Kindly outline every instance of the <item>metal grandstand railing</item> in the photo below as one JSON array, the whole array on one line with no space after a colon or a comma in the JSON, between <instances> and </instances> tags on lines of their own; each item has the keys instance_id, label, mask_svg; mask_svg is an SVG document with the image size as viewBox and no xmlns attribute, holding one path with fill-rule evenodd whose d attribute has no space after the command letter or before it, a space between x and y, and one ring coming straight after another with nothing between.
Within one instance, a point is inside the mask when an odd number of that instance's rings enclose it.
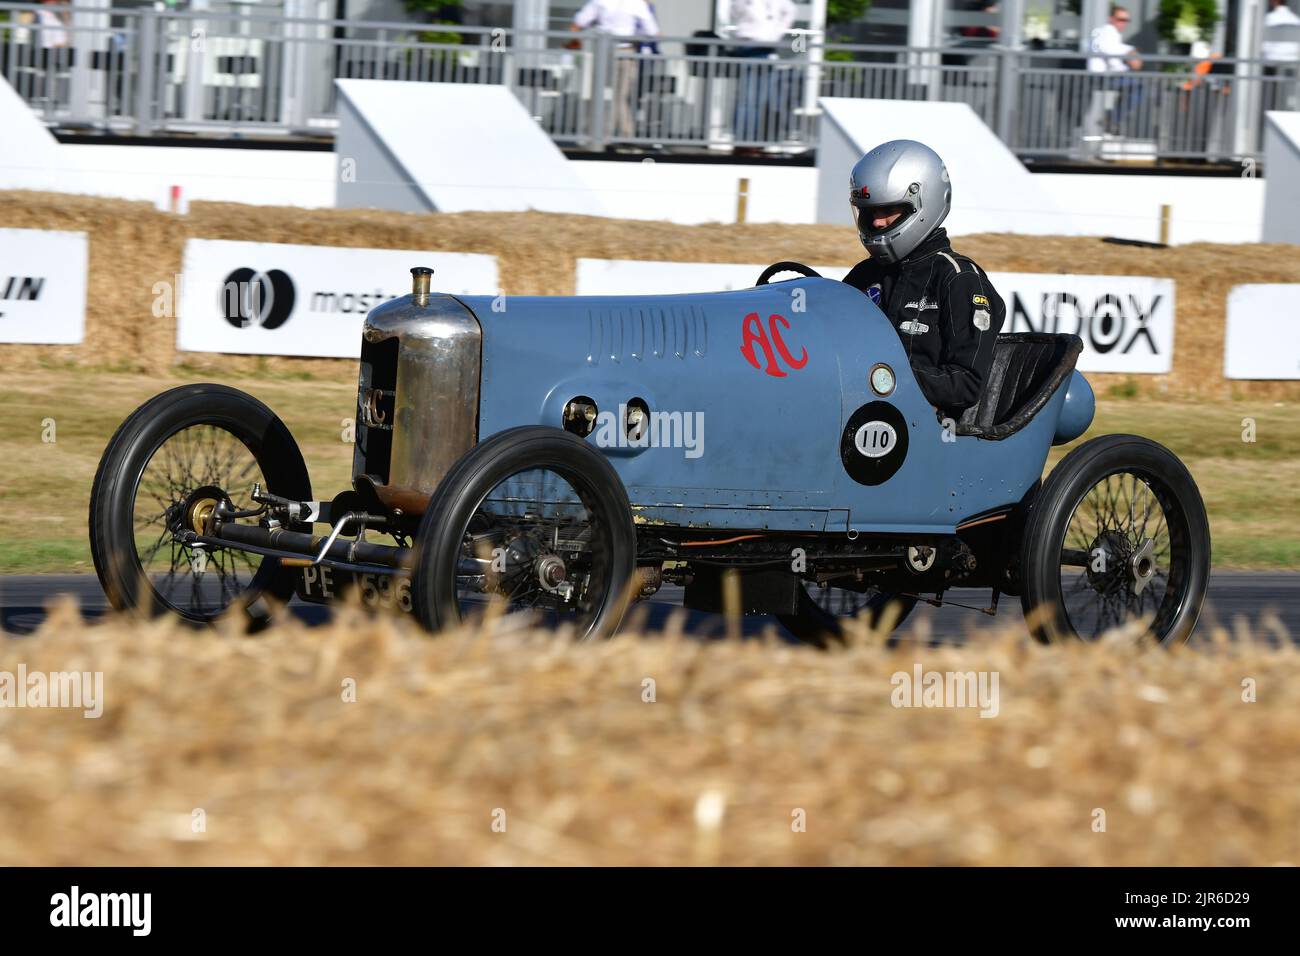
<instances>
[{"instance_id":1,"label":"metal grandstand railing","mask_svg":"<svg viewBox=\"0 0 1300 956\"><path fill-rule=\"evenodd\" d=\"M918 48L826 44L804 32L771 49L740 47L717 38L619 38L608 35L307 19L231 10L188 12L0 3L0 73L50 126L144 135L216 133L330 136L335 125L335 77L507 85L547 132L560 143L600 150L612 144L797 153L817 147L820 96L965 102L1021 156L1080 158L1146 157L1164 159L1253 160L1260 156L1263 112L1300 108L1300 83L1295 62L1147 56L1140 71L1122 74L1088 72L1086 55L1008 50L991 45Z\"/></svg>"}]
</instances>

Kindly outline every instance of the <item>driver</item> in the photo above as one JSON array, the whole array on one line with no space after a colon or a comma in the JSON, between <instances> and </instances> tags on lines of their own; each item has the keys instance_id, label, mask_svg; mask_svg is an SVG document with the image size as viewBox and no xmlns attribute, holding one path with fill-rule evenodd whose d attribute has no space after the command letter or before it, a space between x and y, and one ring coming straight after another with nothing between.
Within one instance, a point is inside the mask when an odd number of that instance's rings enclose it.
<instances>
[{"instance_id":1,"label":"driver","mask_svg":"<svg viewBox=\"0 0 1300 956\"><path fill-rule=\"evenodd\" d=\"M953 251L942 224L951 207L951 186L946 168L937 153L917 141L898 140L885 143L866 153L851 170L850 201L859 236L871 256L854 267L844 281L866 293L896 327L923 395L940 411L955 418L979 400L992 364L995 339L1005 319L1005 305L981 268L970 259Z\"/></svg>"}]
</instances>

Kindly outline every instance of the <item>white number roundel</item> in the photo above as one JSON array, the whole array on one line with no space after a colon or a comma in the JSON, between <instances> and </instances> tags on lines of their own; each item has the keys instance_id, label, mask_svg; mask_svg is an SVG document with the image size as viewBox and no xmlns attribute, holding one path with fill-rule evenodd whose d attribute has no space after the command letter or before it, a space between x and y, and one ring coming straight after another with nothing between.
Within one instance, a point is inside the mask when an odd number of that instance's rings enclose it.
<instances>
[{"instance_id":1,"label":"white number roundel","mask_svg":"<svg viewBox=\"0 0 1300 956\"><path fill-rule=\"evenodd\" d=\"M855 446L858 452L864 456L871 458L883 457L894 449L897 443L897 435L895 429L887 422L876 420L863 424L857 431L855 435Z\"/></svg>"}]
</instances>

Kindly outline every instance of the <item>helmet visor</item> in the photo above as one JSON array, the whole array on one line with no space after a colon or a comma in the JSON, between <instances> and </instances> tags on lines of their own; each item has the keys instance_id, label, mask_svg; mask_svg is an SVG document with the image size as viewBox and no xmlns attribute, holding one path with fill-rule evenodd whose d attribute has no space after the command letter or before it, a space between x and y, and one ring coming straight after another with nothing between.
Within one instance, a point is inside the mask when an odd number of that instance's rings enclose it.
<instances>
[{"instance_id":1,"label":"helmet visor","mask_svg":"<svg viewBox=\"0 0 1300 956\"><path fill-rule=\"evenodd\" d=\"M915 210L911 204L905 203L861 205L851 204L856 227L861 235L870 237L883 235L901 225Z\"/></svg>"}]
</instances>

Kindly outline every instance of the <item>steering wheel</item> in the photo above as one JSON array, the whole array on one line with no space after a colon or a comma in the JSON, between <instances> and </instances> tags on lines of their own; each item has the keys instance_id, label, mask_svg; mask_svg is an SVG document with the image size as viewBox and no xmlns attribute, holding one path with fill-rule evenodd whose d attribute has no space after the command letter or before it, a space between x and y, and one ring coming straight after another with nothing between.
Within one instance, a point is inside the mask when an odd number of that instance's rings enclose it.
<instances>
[{"instance_id":1,"label":"steering wheel","mask_svg":"<svg viewBox=\"0 0 1300 956\"><path fill-rule=\"evenodd\" d=\"M817 272L808 266L801 263L790 261L780 261L769 266L763 270L756 282L756 286L768 284L773 276L783 272L795 272L807 277L823 277Z\"/></svg>"}]
</instances>

